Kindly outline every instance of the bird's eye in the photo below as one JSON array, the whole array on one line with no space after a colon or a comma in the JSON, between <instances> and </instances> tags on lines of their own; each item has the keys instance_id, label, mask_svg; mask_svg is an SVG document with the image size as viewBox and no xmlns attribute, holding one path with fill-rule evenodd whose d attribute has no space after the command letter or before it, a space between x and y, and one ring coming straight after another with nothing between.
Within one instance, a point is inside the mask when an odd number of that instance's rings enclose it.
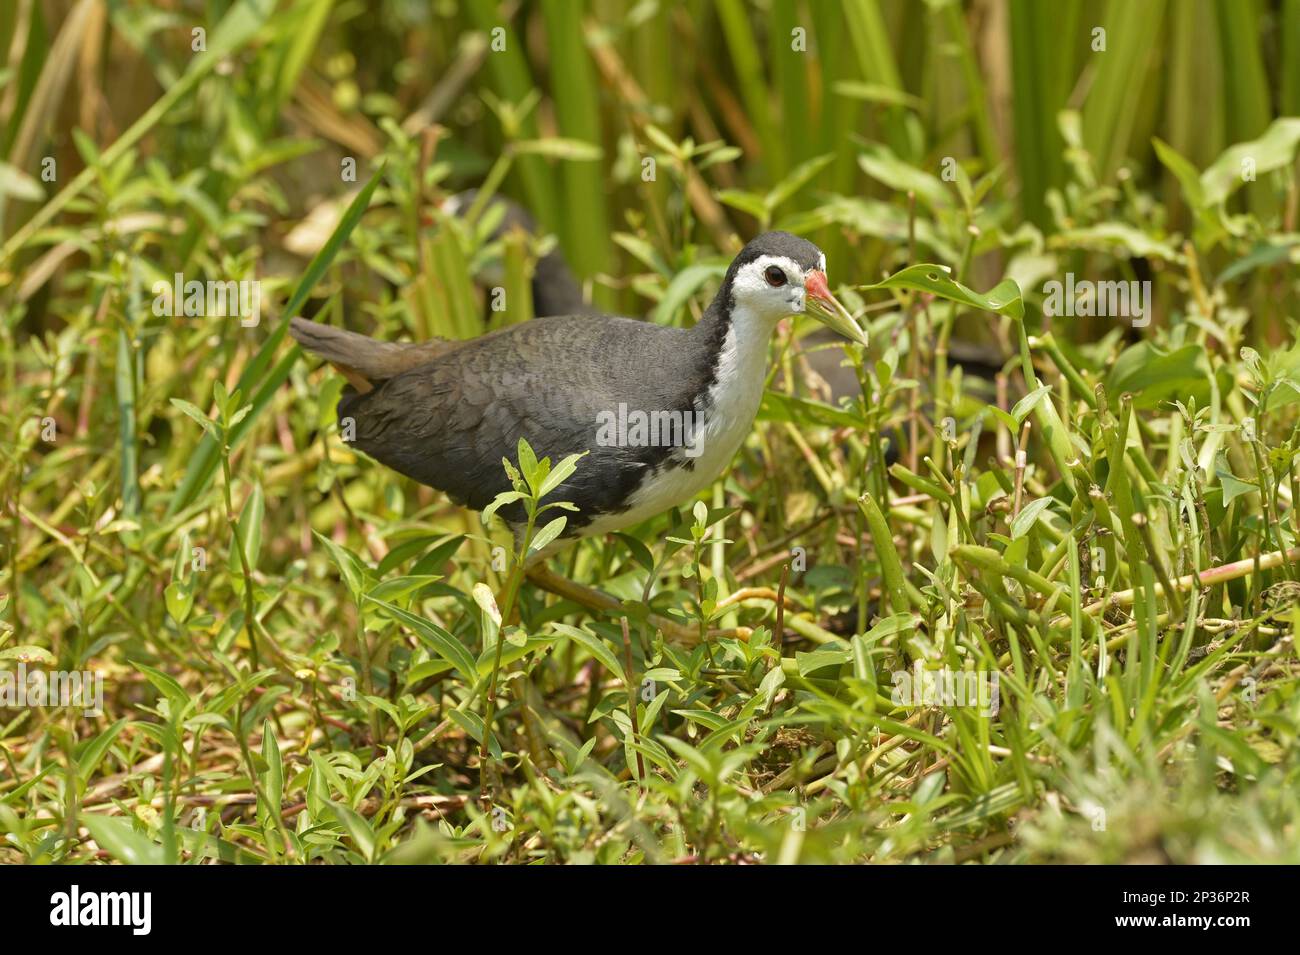
<instances>
[{"instance_id":1,"label":"bird's eye","mask_svg":"<svg viewBox=\"0 0 1300 955\"><path fill-rule=\"evenodd\" d=\"M769 266L764 273L765 279L770 286L775 287L779 287L784 286L787 282L787 278L783 270L776 266Z\"/></svg>"}]
</instances>

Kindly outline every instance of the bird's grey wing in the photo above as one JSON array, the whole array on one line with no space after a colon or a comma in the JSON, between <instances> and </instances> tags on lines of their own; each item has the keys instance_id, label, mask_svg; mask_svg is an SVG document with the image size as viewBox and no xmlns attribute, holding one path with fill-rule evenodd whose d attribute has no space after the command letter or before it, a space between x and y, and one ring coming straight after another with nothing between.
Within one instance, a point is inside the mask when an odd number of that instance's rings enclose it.
<instances>
[{"instance_id":1,"label":"bird's grey wing","mask_svg":"<svg viewBox=\"0 0 1300 955\"><path fill-rule=\"evenodd\" d=\"M692 370L685 367L681 337L685 332L630 320L567 317L537 320L470 343L448 355L392 378L373 392L346 396L338 409L347 436L347 417L354 419L354 445L393 469L447 493L458 502L480 510L508 486L501 459L515 460L518 438L525 437L539 458L547 455L554 463L567 454L589 451L574 474L551 498L572 501L581 511L569 521L575 529L599 514L617 510L646 473L672 451L665 448L600 445L598 438L602 415L617 414L620 403L649 410L671 410L687 402Z\"/></svg>"}]
</instances>

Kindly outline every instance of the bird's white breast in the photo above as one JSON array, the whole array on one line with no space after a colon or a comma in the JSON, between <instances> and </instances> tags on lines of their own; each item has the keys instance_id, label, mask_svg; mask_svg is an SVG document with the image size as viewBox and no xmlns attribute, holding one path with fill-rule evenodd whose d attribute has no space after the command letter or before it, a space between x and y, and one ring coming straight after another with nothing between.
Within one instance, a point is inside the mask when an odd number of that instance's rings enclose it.
<instances>
[{"instance_id":1,"label":"bird's white breast","mask_svg":"<svg viewBox=\"0 0 1300 955\"><path fill-rule=\"evenodd\" d=\"M761 400L764 387L769 340L775 321L756 318L737 312L728 328L719 356L715 380L708 390L706 399L697 403L696 435L698 455L690 459L681 449L674 453L677 460L693 461L694 467L660 467L650 473L632 494L627 511L598 517L582 531L583 536L592 536L626 528L656 515L691 498L713 482L731 461L751 428Z\"/></svg>"}]
</instances>

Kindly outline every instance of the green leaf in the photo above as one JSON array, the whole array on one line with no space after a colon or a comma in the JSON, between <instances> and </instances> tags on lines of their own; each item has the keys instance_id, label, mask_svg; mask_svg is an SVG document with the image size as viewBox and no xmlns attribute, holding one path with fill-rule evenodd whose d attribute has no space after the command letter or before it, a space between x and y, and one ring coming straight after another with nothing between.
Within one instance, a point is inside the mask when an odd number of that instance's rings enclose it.
<instances>
[{"instance_id":1,"label":"green leaf","mask_svg":"<svg viewBox=\"0 0 1300 955\"><path fill-rule=\"evenodd\" d=\"M253 486L242 512L236 522L236 530L238 543L247 559L250 572L257 567L261 547L262 531L265 521L265 501L260 482L256 482ZM238 554L234 552L231 556L231 573L243 574Z\"/></svg>"},{"instance_id":2,"label":"green leaf","mask_svg":"<svg viewBox=\"0 0 1300 955\"><path fill-rule=\"evenodd\" d=\"M39 183L26 173L4 161L0 160L0 199L11 197L19 201L34 202L40 202L44 200L45 194Z\"/></svg>"},{"instance_id":3,"label":"green leaf","mask_svg":"<svg viewBox=\"0 0 1300 955\"><path fill-rule=\"evenodd\" d=\"M376 847L376 835L370 823L352 808L341 802L328 801L328 805L333 811L337 819L341 823L357 849L368 862L373 860Z\"/></svg>"},{"instance_id":4,"label":"green leaf","mask_svg":"<svg viewBox=\"0 0 1300 955\"><path fill-rule=\"evenodd\" d=\"M198 407L187 401L172 397L169 402L200 425L204 431L215 439L219 438L219 427L216 422L207 417Z\"/></svg>"},{"instance_id":5,"label":"green leaf","mask_svg":"<svg viewBox=\"0 0 1300 955\"><path fill-rule=\"evenodd\" d=\"M765 200L767 210L774 210L794 195L812 180L836 158L834 152L809 159L799 164L768 193Z\"/></svg>"},{"instance_id":6,"label":"green leaf","mask_svg":"<svg viewBox=\"0 0 1300 955\"><path fill-rule=\"evenodd\" d=\"M400 576L383 580L369 591L369 596L383 601L393 601L402 599L441 579L438 575L423 575Z\"/></svg>"},{"instance_id":7,"label":"green leaf","mask_svg":"<svg viewBox=\"0 0 1300 955\"><path fill-rule=\"evenodd\" d=\"M19 645L0 651L0 660L15 660L21 663L34 663L45 666L54 666L57 662L56 658L47 650L38 646L30 645Z\"/></svg>"},{"instance_id":8,"label":"green leaf","mask_svg":"<svg viewBox=\"0 0 1300 955\"><path fill-rule=\"evenodd\" d=\"M1013 540L1025 536L1045 513L1052 504L1052 498L1039 498L1024 506L1011 524L1011 535Z\"/></svg>"},{"instance_id":9,"label":"green leaf","mask_svg":"<svg viewBox=\"0 0 1300 955\"><path fill-rule=\"evenodd\" d=\"M467 681L472 685L477 681L477 670L474 659L466 647L446 631L430 622L392 604L369 596L365 599L376 604L397 621L412 630L421 641L443 659L447 660L461 675Z\"/></svg>"},{"instance_id":10,"label":"green leaf","mask_svg":"<svg viewBox=\"0 0 1300 955\"><path fill-rule=\"evenodd\" d=\"M1066 251L1074 251L1081 248L1123 257L1154 258L1174 263L1181 263L1182 254L1170 243L1156 238L1132 226L1118 222L1104 222L1094 225L1080 228L1064 230L1054 237L1049 244L1051 248Z\"/></svg>"},{"instance_id":11,"label":"green leaf","mask_svg":"<svg viewBox=\"0 0 1300 955\"><path fill-rule=\"evenodd\" d=\"M87 744L80 754L77 764L77 776L84 781L90 779L108 749L129 720L125 717L116 721Z\"/></svg>"},{"instance_id":12,"label":"green leaf","mask_svg":"<svg viewBox=\"0 0 1300 955\"><path fill-rule=\"evenodd\" d=\"M1247 494L1258 493L1259 488L1256 484L1242 480L1233 474L1224 454L1220 452L1216 457L1215 464L1215 474L1222 491L1222 503L1225 508L1237 498Z\"/></svg>"},{"instance_id":13,"label":"green leaf","mask_svg":"<svg viewBox=\"0 0 1300 955\"><path fill-rule=\"evenodd\" d=\"M876 284L859 286L859 291L871 291L891 289L904 289L927 292L950 301L1020 320L1025 315L1021 291L1013 279L1005 279L999 283L987 294L977 293L952 279L947 267L930 264L919 264L904 269Z\"/></svg>"},{"instance_id":14,"label":"green leaf","mask_svg":"<svg viewBox=\"0 0 1300 955\"><path fill-rule=\"evenodd\" d=\"M539 485L538 460L533 450L527 440L520 436L517 447L517 458L521 474L528 485L535 493Z\"/></svg>"},{"instance_id":15,"label":"green leaf","mask_svg":"<svg viewBox=\"0 0 1300 955\"><path fill-rule=\"evenodd\" d=\"M786 421L798 425L815 425L829 427L861 427L863 423L861 416L852 412L810 399L770 390L764 392L758 416L759 421Z\"/></svg>"},{"instance_id":16,"label":"green leaf","mask_svg":"<svg viewBox=\"0 0 1300 955\"><path fill-rule=\"evenodd\" d=\"M687 768L692 771L703 781L707 783L712 783L716 775L712 763L698 750L687 743L672 736L661 735L657 738L662 744L673 752L687 764Z\"/></svg>"},{"instance_id":17,"label":"green leaf","mask_svg":"<svg viewBox=\"0 0 1300 955\"><path fill-rule=\"evenodd\" d=\"M864 493L858 500L859 507L866 519L880 565L890 608L895 611L905 611L910 604L903 567L887 522L884 515L870 493Z\"/></svg>"},{"instance_id":18,"label":"green leaf","mask_svg":"<svg viewBox=\"0 0 1300 955\"><path fill-rule=\"evenodd\" d=\"M599 161L603 156L603 151L599 146L580 140L567 138L553 137L539 140L523 140L512 143L510 147L514 152L525 155L538 155L550 158L572 161Z\"/></svg>"},{"instance_id":19,"label":"green leaf","mask_svg":"<svg viewBox=\"0 0 1300 955\"><path fill-rule=\"evenodd\" d=\"M648 572L653 572L655 564L652 552L642 541L623 532L615 532L615 536L626 545L634 561Z\"/></svg>"},{"instance_id":20,"label":"green leaf","mask_svg":"<svg viewBox=\"0 0 1300 955\"><path fill-rule=\"evenodd\" d=\"M183 625L188 618L193 606L193 590L187 581L173 580L164 590L164 602L168 615L179 625Z\"/></svg>"},{"instance_id":21,"label":"green leaf","mask_svg":"<svg viewBox=\"0 0 1300 955\"><path fill-rule=\"evenodd\" d=\"M769 213L768 207L764 196L751 192L734 189L728 189L717 192L717 199L725 205L739 210L762 222Z\"/></svg>"},{"instance_id":22,"label":"green leaf","mask_svg":"<svg viewBox=\"0 0 1300 955\"><path fill-rule=\"evenodd\" d=\"M1020 399L1011 410L1011 416L1017 428L1022 425L1026 417L1033 411L1036 406L1051 390L1051 385L1042 385Z\"/></svg>"},{"instance_id":23,"label":"green leaf","mask_svg":"<svg viewBox=\"0 0 1300 955\"><path fill-rule=\"evenodd\" d=\"M760 683L758 690L758 694L762 701L761 708L766 711L772 707L776 694L785 681L785 673L783 667L778 665L769 670Z\"/></svg>"},{"instance_id":24,"label":"green leaf","mask_svg":"<svg viewBox=\"0 0 1300 955\"><path fill-rule=\"evenodd\" d=\"M627 680L621 665L611 649L604 641L586 631L569 625L557 623L552 625L555 630L580 644L610 672L614 675L626 686Z\"/></svg>"},{"instance_id":25,"label":"green leaf","mask_svg":"<svg viewBox=\"0 0 1300 955\"><path fill-rule=\"evenodd\" d=\"M169 675L145 664L132 662L132 666L145 675L149 681L169 702L176 711L189 701L189 695L179 682Z\"/></svg>"},{"instance_id":26,"label":"green leaf","mask_svg":"<svg viewBox=\"0 0 1300 955\"><path fill-rule=\"evenodd\" d=\"M575 472L579 461L589 453L585 451L580 453L567 456L557 465L553 469L543 482L538 492L538 499L544 498L558 487L570 476Z\"/></svg>"},{"instance_id":27,"label":"green leaf","mask_svg":"<svg viewBox=\"0 0 1300 955\"><path fill-rule=\"evenodd\" d=\"M1247 181L1243 176L1246 161L1251 162L1256 176L1290 165L1300 144L1300 117L1283 117L1275 120L1261 136L1254 140L1235 144L1223 152L1200 176L1206 202L1213 205L1224 201Z\"/></svg>"},{"instance_id":28,"label":"green leaf","mask_svg":"<svg viewBox=\"0 0 1300 955\"><path fill-rule=\"evenodd\" d=\"M144 834L135 830L128 818L86 814L80 820L96 843L118 861L131 865L163 865L163 847Z\"/></svg>"},{"instance_id":29,"label":"green leaf","mask_svg":"<svg viewBox=\"0 0 1300 955\"><path fill-rule=\"evenodd\" d=\"M476 742L481 743L483 738L484 721L478 714L452 708L447 715L455 722ZM496 739L496 735L494 732L490 737L488 743L489 752L494 759L500 760L502 756L502 751Z\"/></svg>"},{"instance_id":30,"label":"green leaf","mask_svg":"<svg viewBox=\"0 0 1300 955\"><path fill-rule=\"evenodd\" d=\"M567 517L562 515L551 521L535 534L530 545L530 552L534 553L539 552L558 537L563 530L567 522Z\"/></svg>"},{"instance_id":31,"label":"green leaf","mask_svg":"<svg viewBox=\"0 0 1300 955\"><path fill-rule=\"evenodd\" d=\"M899 159L885 145L875 144L858 156L859 165L868 176L905 195L909 192L915 193L918 199L936 211L949 209L953 204L951 193L939 179Z\"/></svg>"},{"instance_id":32,"label":"green leaf","mask_svg":"<svg viewBox=\"0 0 1300 955\"><path fill-rule=\"evenodd\" d=\"M268 720L264 722L263 732L262 755L268 767L263 776L263 785L269 810L275 819L279 818L283 795L284 777L284 768L280 750L272 722Z\"/></svg>"},{"instance_id":33,"label":"green leaf","mask_svg":"<svg viewBox=\"0 0 1300 955\"><path fill-rule=\"evenodd\" d=\"M313 530L313 536L326 547L333 562L339 570L349 590L355 598L359 598L365 587L366 569L363 561L350 551L321 534Z\"/></svg>"},{"instance_id":34,"label":"green leaf","mask_svg":"<svg viewBox=\"0 0 1300 955\"><path fill-rule=\"evenodd\" d=\"M819 670L829 667L839 667L851 660L851 648L846 646L837 646L811 651L797 651L795 655L797 668L801 676L806 677Z\"/></svg>"},{"instance_id":35,"label":"green leaf","mask_svg":"<svg viewBox=\"0 0 1300 955\"><path fill-rule=\"evenodd\" d=\"M832 91L838 95L881 105L900 106L918 110L924 107L925 101L902 90L881 84L844 80L835 82L832 86Z\"/></svg>"},{"instance_id":36,"label":"green leaf","mask_svg":"<svg viewBox=\"0 0 1300 955\"><path fill-rule=\"evenodd\" d=\"M1184 402L1194 398L1199 408L1205 406L1209 401L1211 373L1204 348L1194 343L1171 351L1166 351L1151 343L1143 341L1125 349L1115 361L1107 377L1105 392L1114 403L1125 393L1132 393L1134 408L1147 409L1158 407L1163 401L1175 398Z\"/></svg>"},{"instance_id":37,"label":"green leaf","mask_svg":"<svg viewBox=\"0 0 1300 955\"><path fill-rule=\"evenodd\" d=\"M526 498L526 494L516 491L506 491L498 494L489 505L480 512L480 520L486 526L490 518L502 507Z\"/></svg>"}]
</instances>

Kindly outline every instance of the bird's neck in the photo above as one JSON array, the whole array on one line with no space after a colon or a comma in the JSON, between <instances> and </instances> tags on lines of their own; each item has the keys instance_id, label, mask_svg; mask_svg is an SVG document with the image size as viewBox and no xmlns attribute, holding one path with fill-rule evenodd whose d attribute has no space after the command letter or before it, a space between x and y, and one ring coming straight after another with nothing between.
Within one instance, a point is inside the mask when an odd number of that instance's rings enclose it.
<instances>
[{"instance_id":1,"label":"bird's neck","mask_svg":"<svg viewBox=\"0 0 1300 955\"><path fill-rule=\"evenodd\" d=\"M728 405L732 414L756 413L764 385L770 338L780 318L752 314L747 310L736 305L720 292L692 331L698 337L700 353L704 364L705 390L715 402Z\"/></svg>"}]
</instances>

